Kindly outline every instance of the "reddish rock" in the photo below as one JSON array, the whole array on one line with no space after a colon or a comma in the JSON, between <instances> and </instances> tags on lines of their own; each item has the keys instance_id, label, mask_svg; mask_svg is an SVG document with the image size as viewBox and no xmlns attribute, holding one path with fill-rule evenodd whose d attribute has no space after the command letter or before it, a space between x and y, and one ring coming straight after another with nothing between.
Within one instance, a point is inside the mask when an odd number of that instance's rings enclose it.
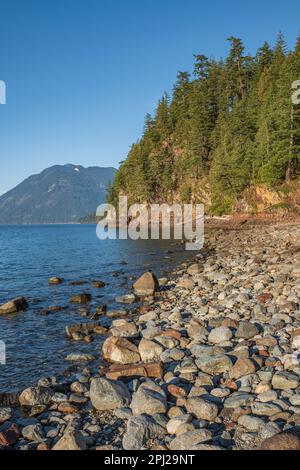
<instances>
[{"instance_id":1,"label":"reddish rock","mask_svg":"<svg viewBox=\"0 0 300 470\"><path fill-rule=\"evenodd\" d=\"M276 435L263 441L261 445L260 450L300 450L300 439L299 435L294 434L292 429L287 432L284 432Z\"/></svg>"},{"instance_id":2,"label":"reddish rock","mask_svg":"<svg viewBox=\"0 0 300 470\"><path fill-rule=\"evenodd\" d=\"M225 327L237 329L238 327L238 322L235 320L228 318L227 318L223 320L221 324L221 327Z\"/></svg>"},{"instance_id":3,"label":"reddish rock","mask_svg":"<svg viewBox=\"0 0 300 470\"><path fill-rule=\"evenodd\" d=\"M74 405L71 404L67 402L63 403L60 403L58 407L58 411L65 414L73 414L78 412L78 408Z\"/></svg>"},{"instance_id":4,"label":"reddish rock","mask_svg":"<svg viewBox=\"0 0 300 470\"><path fill-rule=\"evenodd\" d=\"M277 345L277 341L276 338L269 336L265 336L267 337L260 338L256 340L256 344L257 346L274 347Z\"/></svg>"},{"instance_id":5,"label":"reddish rock","mask_svg":"<svg viewBox=\"0 0 300 470\"><path fill-rule=\"evenodd\" d=\"M173 338L179 340L181 339L181 333L178 331L173 329L169 329L162 332L163 337L164 336L165 336Z\"/></svg>"},{"instance_id":6,"label":"reddish rock","mask_svg":"<svg viewBox=\"0 0 300 470\"><path fill-rule=\"evenodd\" d=\"M167 388L170 395L176 398L182 398L186 397L187 394L185 390L181 387L171 384L167 386Z\"/></svg>"},{"instance_id":7,"label":"reddish rock","mask_svg":"<svg viewBox=\"0 0 300 470\"><path fill-rule=\"evenodd\" d=\"M111 367L106 375L109 379L113 380L117 380L121 378L134 377L161 378L163 377L163 368L160 362L154 363L145 363L130 365L115 365L111 366Z\"/></svg>"},{"instance_id":8,"label":"reddish rock","mask_svg":"<svg viewBox=\"0 0 300 470\"><path fill-rule=\"evenodd\" d=\"M262 305L263 305L272 300L273 299L273 295L270 293L264 293L260 294L257 298L257 301Z\"/></svg>"},{"instance_id":9,"label":"reddish rock","mask_svg":"<svg viewBox=\"0 0 300 470\"><path fill-rule=\"evenodd\" d=\"M257 366L253 360L249 359L238 359L237 361L230 371L229 375L231 379L238 379L245 376L256 373Z\"/></svg>"},{"instance_id":10,"label":"reddish rock","mask_svg":"<svg viewBox=\"0 0 300 470\"><path fill-rule=\"evenodd\" d=\"M49 445L48 447L47 443L39 443L36 450L41 451L46 451L50 450Z\"/></svg>"},{"instance_id":11,"label":"reddish rock","mask_svg":"<svg viewBox=\"0 0 300 470\"><path fill-rule=\"evenodd\" d=\"M269 417L269 420L272 421L282 420L283 421L288 421L291 416L292 415L288 412L285 412L283 411Z\"/></svg>"},{"instance_id":12,"label":"reddish rock","mask_svg":"<svg viewBox=\"0 0 300 470\"><path fill-rule=\"evenodd\" d=\"M12 426L5 431L0 432L0 446L8 447L16 443L18 440L20 436L20 431L17 425L13 424Z\"/></svg>"},{"instance_id":13,"label":"reddish rock","mask_svg":"<svg viewBox=\"0 0 300 470\"><path fill-rule=\"evenodd\" d=\"M288 302L279 306L279 310L282 311L293 311L297 310L297 304L295 302L289 301L291 302Z\"/></svg>"}]
</instances>

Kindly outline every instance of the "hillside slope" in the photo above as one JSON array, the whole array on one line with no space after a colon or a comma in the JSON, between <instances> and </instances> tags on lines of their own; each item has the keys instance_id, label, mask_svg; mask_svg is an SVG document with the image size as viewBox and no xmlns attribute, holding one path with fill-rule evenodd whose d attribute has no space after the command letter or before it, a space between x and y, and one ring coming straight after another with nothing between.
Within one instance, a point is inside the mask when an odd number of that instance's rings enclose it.
<instances>
[{"instance_id":1,"label":"hillside slope","mask_svg":"<svg viewBox=\"0 0 300 470\"><path fill-rule=\"evenodd\" d=\"M31 176L16 187L0 197L0 224L53 223L73 223L90 213L95 212L98 205L105 201L109 183L112 183L116 172L115 168L106 168L94 167L86 168L69 164L63 166L57 165L44 170L40 174Z\"/></svg>"}]
</instances>

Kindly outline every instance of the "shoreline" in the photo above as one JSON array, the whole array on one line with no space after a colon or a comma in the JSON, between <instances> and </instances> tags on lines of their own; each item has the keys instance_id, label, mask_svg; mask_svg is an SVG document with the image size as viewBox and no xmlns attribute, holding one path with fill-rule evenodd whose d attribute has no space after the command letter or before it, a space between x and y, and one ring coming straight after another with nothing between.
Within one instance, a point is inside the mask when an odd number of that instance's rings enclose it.
<instances>
[{"instance_id":1,"label":"shoreline","mask_svg":"<svg viewBox=\"0 0 300 470\"><path fill-rule=\"evenodd\" d=\"M249 227L248 222L234 223L224 227L208 227L204 249L197 253L193 262L188 261L173 272L167 285L150 300L142 304L138 313L128 313L125 317L113 319L113 332L106 341L114 340L106 349L106 356L112 360L103 360L99 350L98 367L99 373L89 369L89 361L83 362L79 372L57 384L51 379L40 379L37 388L31 387L20 395L15 394L0 396L0 448L23 449L86 449L113 450L128 449L175 450L256 449L269 444L265 439L288 441L287 434L300 423L300 373L298 353L300 346L300 247L299 243L300 227L283 224L276 225L276 230L266 224ZM121 374L132 374L120 382L115 380Z\"/></svg>"}]
</instances>

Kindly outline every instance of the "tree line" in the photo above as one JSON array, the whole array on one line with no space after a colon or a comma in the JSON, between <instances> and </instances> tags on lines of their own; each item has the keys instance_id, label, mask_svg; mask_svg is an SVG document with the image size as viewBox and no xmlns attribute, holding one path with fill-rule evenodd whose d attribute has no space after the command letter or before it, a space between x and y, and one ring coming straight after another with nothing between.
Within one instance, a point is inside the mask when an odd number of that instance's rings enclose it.
<instances>
[{"instance_id":1,"label":"tree line","mask_svg":"<svg viewBox=\"0 0 300 470\"><path fill-rule=\"evenodd\" d=\"M128 195L130 201L137 203L146 202L203 202L203 194L209 190L213 214L229 213L240 195L246 188L263 183L271 187L276 187L297 178L300 172L300 106L292 103L292 83L300 77L300 36L293 50L288 50L283 36L280 32L274 47L265 42L255 55L246 54L242 39L229 37L230 49L227 59L217 60L196 54L193 75L179 71L171 97L166 92L158 103L154 116L147 114L142 136L131 148L126 160L122 162L113 184L109 191L109 202L116 203L120 193Z\"/></svg>"}]
</instances>

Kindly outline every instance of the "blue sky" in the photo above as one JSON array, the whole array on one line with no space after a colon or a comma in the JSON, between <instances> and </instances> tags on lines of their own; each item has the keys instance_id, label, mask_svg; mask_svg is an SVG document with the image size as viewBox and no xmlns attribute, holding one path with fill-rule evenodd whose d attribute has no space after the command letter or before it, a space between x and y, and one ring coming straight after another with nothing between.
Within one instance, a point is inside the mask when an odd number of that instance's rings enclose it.
<instances>
[{"instance_id":1,"label":"blue sky","mask_svg":"<svg viewBox=\"0 0 300 470\"><path fill-rule=\"evenodd\" d=\"M300 30L300 2L295 0L278 1L254 0L248 2L215 0L210 2L198 0L0 0L0 79L7 83L7 104L0 107L0 194L11 188L28 176L54 164L72 163L87 166L117 166L120 161L125 159L130 145L140 137L145 114L152 111L164 91L171 91L178 70L193 70L193 54L201 53L218 58L226 55L228 48L226 38L232 35L243 38L247 51L254 52L266 40L273 44L280 29L284 32L288 47L292 47Z\"/></svg>"}]
</instances>

